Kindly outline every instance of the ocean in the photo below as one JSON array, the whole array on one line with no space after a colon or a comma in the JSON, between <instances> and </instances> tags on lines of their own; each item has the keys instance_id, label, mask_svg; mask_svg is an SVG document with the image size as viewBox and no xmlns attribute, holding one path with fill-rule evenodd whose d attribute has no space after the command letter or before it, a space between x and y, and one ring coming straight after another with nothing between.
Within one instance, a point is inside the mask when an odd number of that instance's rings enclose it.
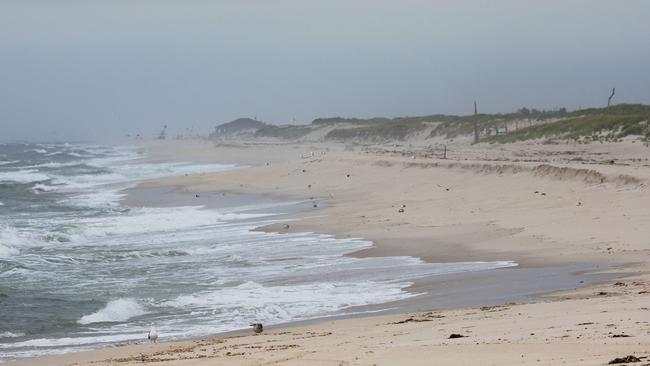
<instances>
[{"instance_id":1,"label":"ocean","mask_svg":"<svg viewBox=\"0 0 650 366\"><path fill-rule=\"evenodd\" d=\"M201 203L176 205L171 198L168 206L130 207L122 203L127 190L142 180L167 176L201 174L238 168L232 164L162 163L148 160L144 150L138 147L79 144L42 144L0 143L0 361L32 356L85 350L145 341L150 322L155 322L162 340L185 339L245 328L255 321L267 325L337 315L349 308L386 303L420 295L405 290L418 278L515 266L513 262L426 263L414 257L356 258L347 254L372 246L372 242L359 238L342 239L315 233L266 233L252 230L258 227L288 220L285 213L295 211L300 202L290 202L248 199L221 207Z\"/></svg>"}]
</instances>

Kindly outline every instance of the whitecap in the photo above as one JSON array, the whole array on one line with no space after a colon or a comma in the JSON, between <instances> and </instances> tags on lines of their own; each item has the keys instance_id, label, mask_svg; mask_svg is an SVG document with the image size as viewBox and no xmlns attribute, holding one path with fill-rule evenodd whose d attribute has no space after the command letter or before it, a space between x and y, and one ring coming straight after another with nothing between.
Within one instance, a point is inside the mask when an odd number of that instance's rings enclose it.
<instances>
[{"instance_id":1,"label":"whitecap","mask_svg":"<svg viewBox=\"0 0 650 366\"><path fill-rule=\"evenodd\" d=\"M84 158L88 158L93 156L91 155L85 155L73 152L67 152L66 154L70 156Z\"/></svg>"},{"instance_id":2,"label":"whitecap","mask_svg":"<svg viewBox=\"0 0 650 366\"><path fill-rule=\"evenodd\" d=\"M38 183L32 187L32 191L35 193L48 192L56 190L56 187L54 186Z\"/></svg>"},{"instance_id":3,"label":"whitecap","mask_svg":"<svg viewBox=\"0 0 650 366\"><path fill-rule=\"evenodd\" d=\"M60 168L78 165L82 161L78 160L77 161L67 162L68 163L52 162L44 163L36 165L26 166L24 167L28 169L49 168Z\"/></svg>"},{"instance_id":4,"label":"whitecap","mask_svg":"<svg viewBox=\"0 0 650 366\"><path fill-rule=\"evenodd\" d=\"M7 258L19 254L19 250L14 246L19 243L23 240L18 236L17 230L14 227L5 226L0 232L0 258Z\"/></svg>"},{"instance_id":5,"label":"whitecap","mask_svg":"<svg viewBox=\"0 0 650 366\"><path fill-rule=\"evenodd\" d=\"M204 316L218 321L218 314L222 314L226 317L220 321L229 323L230 329L247 326L251 319L270 324L274 324L294 320L302 320L334 313L346 308L399 300L418 295L404 291L412 282L393 283L373 281L345 282L328 282L281 286L266 286L250 281L239 286L181 296L163 304L183 309L190 309L195 312L204 312Z\"/></svg>"},{"instance_id":6,"label":"whitecap","mask_svg":"<svg viewBox=\"0 0 650 366\"><path fill-rule=\"evenodd\" d=\"M0 258L6 258L19 254L19 250L15 248L10 246L6 246L2 244L0 244Z\"/></svg>"},{"instance_id":7,"label":"whitecap","mask_svg":"<svg viewBox=\"0 0 650 366\"><path fill-rule=\"evenodd\" d=\"M119 299L108 302L105 307L91 314L82 316L77 322L83 325L94 323L107 322L123 322L128 320L131 318L145 314L146 312L143 306L137 303L134 299L128 298L122 298L124 299Z\"/></svg>"},{"instance_id":8,"label":"whitecap","mask_svg":"<svg viewBox=\"0 0 650 366\"><path fill-rule=\"evenodd\" d=\"M48 175L41 173L36 170L32 169L15 171L4 172L0 172L0 181L9 182L23 183L27 183L43 181L50 179Z\"/></svg>"},{"instance_id":9,"label":"whitecap","mask_svg":"<svg viewBox=\"0 0 650 366\"><path fill-rule=\"evenodd\" d=\"M147 234L177 232L184 229L199 229L203 227L211 227L219 223L239 219L247 219L263 217L271 214L252 214L222 213L212 210L205 210L198 207L186 206L184 207L162 208L143 208L133 209L129 214L120 216L84 219L79 220L85 227L85 234L90 237L100 237L120 235Z\"/></svg>"},{"instance_id":10,"label":"whitecap","mask_svg":"<svg viewBox=\"0 0 650 366\"><path fill-rule=\"evenodd\" d=\"M7 331L3 332L0 332L0 338L16 338L25 336L25 333L20 332L16 333L15 333Z\"/></svg>"},{"instance_id":11,"label":"whitecap","mask_svg":"<svg viewBox=\"0 0 650 366\"><path fill-rule=\"evenodd\" d=\"M27 233L22 233L14 227L10 226L0 226L0 258L7 258L16 255L20 253L20 247L34 246L35 244L32 238Z\"/></svg>"},{"instance_id":12,"label":"whitecap","mask_svg":"<svg viewBox=\"0 0 650 366\"><path fill-rule=\"evenodd\" d=\"M67 346L70 348L64 349L55 349L34 351L31 355L38 355L64 353L72 351L73 350L78 351L81 349L71 347L82 345L104 343L112 343L136 339L142 337L142 333L135 334L133 333L128 333L126 334L107 335L101 336L77 337L49 338L44 338L32 339L25 341L13 343L0 343L0 349L18 348L51 347L63 347ZM14 353L19 355L19 352ZM94 349L95 347L87 349Z\"/></svg>"}]
</instances>

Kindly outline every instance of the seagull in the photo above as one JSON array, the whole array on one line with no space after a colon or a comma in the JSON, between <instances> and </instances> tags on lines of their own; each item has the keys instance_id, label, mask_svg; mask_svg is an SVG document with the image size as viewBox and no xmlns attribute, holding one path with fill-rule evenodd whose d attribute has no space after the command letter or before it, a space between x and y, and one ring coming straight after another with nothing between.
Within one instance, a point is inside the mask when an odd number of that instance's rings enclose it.
<instances>
[{"instance_id":1,"label":"seagull","mask_svg":"<svg viewBox=\"0 0 650 366\"><path fill-rule=\"evenodd\" d=\"M253 323L249 325L253 327L253 331L257 334L259 334L263 332L263 327L262 323Z\"/></svg>"},{"instance_id":2,"label":"seagull","mask_svg":"<svg viewBox=\"0 0 650 366\"><path fill-rule=\"evenodd\" d=\"M158 334L155 326L153 322L150 325L150 329L147 337L150 343L156 343L158 336Z\"/></svg>"},{"instance_id":3,"label":"seagull","mask_svg":"<svg viewBox=\"0 0 650 366\"><path fill-rule=\"evenodd\" d=\"M437 184L438 187L443 188L447 191L451 191L449 190L453 187L452 186L446 187L441 186L443 185Z\"/></svg>"}]
</instances>

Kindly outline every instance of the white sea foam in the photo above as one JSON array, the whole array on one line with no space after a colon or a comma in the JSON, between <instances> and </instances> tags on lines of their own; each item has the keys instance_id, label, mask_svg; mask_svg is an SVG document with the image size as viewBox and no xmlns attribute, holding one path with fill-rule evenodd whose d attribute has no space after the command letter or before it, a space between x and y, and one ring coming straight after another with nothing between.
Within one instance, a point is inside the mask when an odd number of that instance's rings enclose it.
<instances>
[{"instance_id":1,"label":"white sea foam","mask_svg":"<svg viewBox=\"0 0 650 366\"><path fill-rule=\"evenodd\" d=\"M223 213L213 210L205 210L200 207L186 206L188 207L158 208L132 208L129 213L110 217L91 218L77 220L85 227L84 234L88 237L99 237L136 234L153 235L157 233L171 233L186 229L196 230L202 227L214 225L228 220L256 218L268 216L270 214Z\"/></svg>"},{"instance_id":2,"label":"white sea foam","mask_svg":"<svg viewBox=\"0 0 650 366\"><path fill-rule=\"evenodd\" d=\"M55 354L68 352L73 350L78 351L81 349L77 348L73 348L70 346L76 346L92 344L107 343L112 343L142 338L142 332L138 333L140 334L130 333L102 336L78 337L48 338L41 338L12 343L0 343L0 349L31 347L71 347L66 349L50 350L50 352L44 351L33 352L32 355Z\"/></svg>"},{"instance_id":3,"label":"white sea foam","mask_svg":"<svg viewBox=\"0 0 650 366\"><path fill-rule=\"evenodd\" d=\"M123 322L137 316L145 314L146 312L143 306L139 304L134 299L128 298L123 299L119 299L111 301L103 308L94 313L81 317L77 322L83 325L102 322Z\"/></svg>"},{"instance_id":4,"label":"white sea foam","mask_svg":"<svg viewBox=\"0 0 650 366\"><path fill-rule=\"evenodd\" d=\"M127 188L133 187L138 181L168 176L214 172L232 169L235 165L214 164L164 163L154 164L144 163L138 164L132 161L134 157L126 156L92 159L86 163L92 166L101 167L109 167L113 172L106 174L80 175L72 177L52 176L54 183L61 186L58 190L65 192L81 191L85 193L76 194L70 201L72 204L93 206L114 204L123 196L118 193Z\"/></svg>"},{"instance_id":5,"label":"white sea foam","mask_svg":"<svg viewBox=\"0 0 650 366\"><path fill-rule=\"evenodd\" d=\"M13 247L5 245L0 243L0 258L6 258L19 254L19 250Z\"/></svg>"},{"instance_id":6,"label":"white sea foam","mask_svg":"<svg viewBox=\"0 0 650 366\"><path fill-rule=\"evenodd\" d=\"M19 247L26 246L29 244L29 239L20 234L16 228L9 226L0 226L0 258L7 258L16 255L20 253Z\"/></svg>"},{"instance_id":7,"label":"white sea foam","mask_svg":"<svg viewBox=\"0 0 650 366\"><path fill-rule=\"evenodd\" d=\"M47 192L56 190L58 188L55 186L45 184L37 183L32 187L32 191L36 193Z\"/></svg>"},{"instance_id":8,"label":"white sea foam","mask_svg":"<svg viewBox=\"0 0 650 366\"><path fill-rule=\"evenodd\" d=\"M5 165L13 164L18 163L21 161L15 160L13 161L0 161L0 166Z\"/></svg>"},{"instance_id":9,"label":"white sea foam","mask_svg":"<svg viewBox=\"0 0 650 366\"><path fill-rule=\"evenodd\" d=\"M235 287L228 287L213 291L181 296L164 304L184 309L190 309L195 312L205 311L206 320L215 323L223 323L227 318L230 329L247 326L251 320L260 321L271 324L326 315L346 308L393 301L417 295L402 290L411 283L389 283L372 281L326 282L284 286L266 286L250 281Z\"/></svg>"},{"instance_id":10,"label":"white sea foam","mask_svg":"<svg viewBox=\"0 0 650 366\"><path fill-rule=\"evenodd\" d=\"M27 169L25 170L0 172L0 181L22 183L27 183L43 181L50 179L48 175L41 173L37 170L33 169Z\"/></svg>"},{"instance_id":11,"label":"white sea foam","mask_svg":"<svg viewBox=\"0 0 650 366\"><path fill-rule=\"evenodd\" d=\"M44 155L47 156L51 157L58 156L68 156L80 158L91 158L94 156L92 155L87 155L81 154L74 152L68 151L62 152L64 151L56 151L58 152L54 152L46 154Z\"/></svg>"},{"instance_id":12,"label":"white sea foam","mask_svg":"<svg viewBox=\"0 0 650 366\"><path fill-rule=\"evenodd\" d=\"M5 332L0 332L0 338L16 338L25 336L25 333L20 333L22 332L15 333L7 331L3 331Z\"/></svg>"},{"instance_id":13,"label":"white sea foam","mask_svg":"<svg viewBox=\"0 0 650 366\"><path fill-rule=\"evenodd\" d=\"M23 168L28 169L49 168L60 168L77 165L81 163L83 161L79 160L78 161L74 161L65 163L55 162L44 163L36 165L26 166Z\"/></svg>"}]
</instances>

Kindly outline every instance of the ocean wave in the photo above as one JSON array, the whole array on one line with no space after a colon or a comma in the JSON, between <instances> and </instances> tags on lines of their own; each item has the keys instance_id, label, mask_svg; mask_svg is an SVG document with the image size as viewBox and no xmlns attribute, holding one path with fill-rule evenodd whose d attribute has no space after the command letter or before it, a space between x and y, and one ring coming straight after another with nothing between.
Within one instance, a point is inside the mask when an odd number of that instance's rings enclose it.
<instances>
[{"instance_id":1,"label":"ocean wave","mask_svg":"<svg viewBox=\"0 0 650 366\"><path fill-rule=\"evenodd\" d=\"M19 254L19 250L16 246L24 242L23 238L19 236L18 231L14 228L9 226L0 227L0 258L8 258L15 255Z\"/></svg>"},{"instance_id":2,"label":"ocean wave","mask_svg":"<svg viewBox=\"0 0 650 366\"><path fill-rule=\"evenodd\" d=\"M54 169L56 168L60 168L78 165L80 164L80 161L76 160L78 161L66 162L68 163L52 162L45 163L34 165L26 166L23 168L29 169L50 168Z\"/></svg>"},{"instance_id":3,"label":"ocean wave","mask_svg":"<svg viewBox=\"0 0 650 366\"><path fill-rule=\"evenodd\" d=\"M0 349L19 348L61 347L71 347L64 349L55 349L34 351L25 355L30 356L49 354L56 354L83 350L76 347L90 344L94 345L102 343L112 343L132 340L142 338L142 331L137 334L131 333L101 336L79 337L47 338L30 339L26 341L11 343L0 343ZM96 347L86 348L88 350L97 348ZM18 351L14 354L20 354Z\"/></svg>"},{"instance_id":4,"label":"ocean wave","mask_svg":"<svg viewBox=\"0 0 650 366\"><path fill-rule=\"evenodd\" d=\"M19 160L15 160L13 161L0 161L0 166L5 165L13 164L21 162Z\"/></svg>"},{"instance_id":5,"label":"ocean wave","mask_svg":"<svg viewBox=\"0 0 650 366\"><path fill-rule=\"evenodd\" d=\"M162 208L143 208L133 209L127 214L110 217L83 219L78 221L86 227L84 233L89 237L98 237L139 234L151 235L156 233L175 232L185 229L199 229L203 227L211 227L226 221L263 217L271 214L250 214L222 213L212 210L206 210L196 206L183 206L185 207Z\"/></svg>"},{"instance_id":6,"label":"ocean wave","mask_svg":"<svg viewBox=\"0 0 650 366\"><path fill-rule=\"evenodd\" d=\"M333 313L346 308L395 301L418 295L404 290L411 282L378 282L374 281L344 282L327 282L282 286L265 286L255 282L249 281L237 286L189 295L183 295L163 304L183 309L192 309L195 313L203 310L208 318L214 317L216 312L224 314L231 326L247 326L251 320L260 321L271 324L295 320L307 319Z\"/></svg>"},{"instance_id":7,"label":"ocean wave","mask_svg":"<svg viewBox=\"0 0 650 366\"><path fill-rule=\"evenodd\" d=\"M20 248L27 247L32 247L42 243L36 239L36 241L27 233L20 232L19 230L11 226L6 225L4 226L0 226L0 258L6 258L20 254Z\"/></svg>"},{"instance_id":8,"label":"ocean wave","mask_svg":"<svg viewBox=\"0 0 650 366\"><path fill-rule=\"evenodd\" d=\"M65 152L57 151L59 152L54 152L46 154L45 156L52 157L56 157L60 156L65 157L65 156L69 157L82 158L93 158L94 156L95 155L85 154L81 154L74 152Z\"/></svg>"},{"instance_id":9,"label":"ocean wave","mask_svg":"<svg viewBox=\"0 0 650 366\"><path fill-rule=\"evenodd\" d=\"M53 183L64 186L60 189L65 192L78 193L68 202L77 206L88 206L92 207L108 205L115 205L123 196L120 191L132 187L139 181L147 179L153 179L166 176L170 176L221 171L233 168L235 165L217 164L162 163L136 163L132 161L141 157L127 154L115 156L89 159L83 164L98 171L86 172L79 172L72 176L64 176L60 174L50 176Z\"/></svg>"},{"instance_id":10,"label":"ocean wave","mask_svg":"<svg viewBox=\"0 0 650 366\"><path fill-rule=\"evenodd\" d=\"M6 258L19 254L19 250L15 248L10 246L6 246L0 243L0 258Z\"/></svg>"},{"instance_id":11,"label":"ocean wave","mask_svg":"<svg viewBox=\"0 0 650 366\"><path fill-rule=\"evenodd\" d=\"M108 302L105 307L91 314L84 316L77 321L80 324L85 325L93 323L108 322L124 322L134 317L146 314L145 308L135 300L130 298L125 298L123 299L119 299Z\"/></svg>"},{"instance_id":12,"label":"ocean wave","mask_svg":"<svg viewBox=\"0 0 650 366\"><path fill-rule=\"evenodd\" d=\"M25 333L20 333L22 332L15 333L7 331L3 331L5 332L0 332L0 338L16 338L25 336Z\"/></svg>"},{"instance_id":13,"label":"ocean wave","mask_svg":"<svg viewBox=\"0 0 650 366\"><path fill-rule=\"evenodd\" d=\"M44 184L38 183L32 187L32 191L35 193L49 192L52 191L56 190L58 188L55 186L48 185Z\"/></svg>"},{"instance_id":14,"label":"ocean wave","mask_svg":"<svg viewBox=\"0 0 650 366\"><path fill-rule=\"evenodd\" d=\"M35 182L45 181L51 179L48 175L41 173L37 170L33 169L28 169L26 170L12 171L4 172L0 172L0 182L30 183Z\"/></svg>"}]
</instances>

